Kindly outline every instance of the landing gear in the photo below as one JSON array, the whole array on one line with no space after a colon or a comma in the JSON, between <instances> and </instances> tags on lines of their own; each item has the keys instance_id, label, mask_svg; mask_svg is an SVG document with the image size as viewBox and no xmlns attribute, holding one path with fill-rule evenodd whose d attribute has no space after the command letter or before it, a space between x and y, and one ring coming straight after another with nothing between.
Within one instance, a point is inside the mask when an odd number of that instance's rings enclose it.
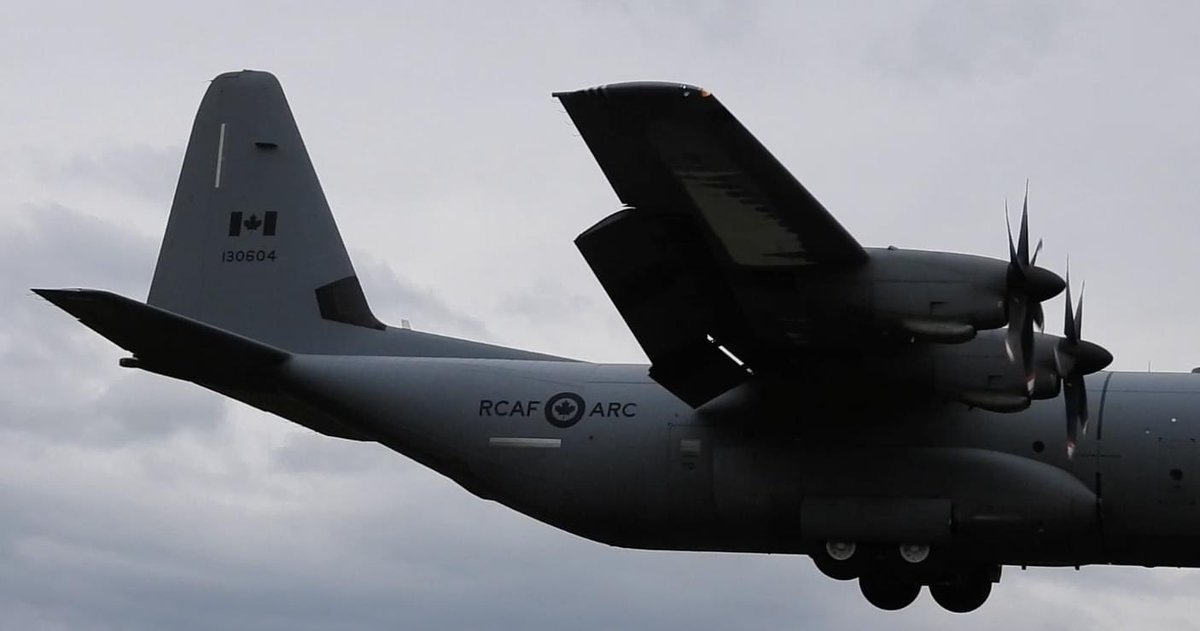
<instances>
[{"instance_id":1,"label":"landing gear","mask_svg":"<svg viewBox=\"0 0 1200 631\"><path fill-rule=\"evenodd\" d=\"M965 613L979 608L989 597L993 583L1000 581L999 565L980 564L957 561L927 544L888 544L843 542L831 541L810 553L815 563L822 573L837 580L858 579L861 592L870 603L883 610L892 611L903 609L915 601L923 586L929 586L932 597L942 607L950 612Z\"/></svg>"},{"instance_id":2,"label":"landing gear","mask_svg":"<svg viewBox=\"0 0 1200 631\"><path fill-rule=\"evenodd\" d=\"M983 568L977 568L962 574L950 582L930 584L930 592L935 601L946 610L957 613L965 613L973 611L981 606L988 598L992 589L993 579L992 573Z\"/></svg>"},{"instance_id":3,"label":"landing gear","mask_svg":"<svg viewBox=\"0 0 1200 631\"><path fill-rule=\"evenodd\" d=\"M913 603L921 591L921 584L887 572L871 572L863 575L858 579L861 592L870 603L883 610L894 611L902 609Z\"/></svg>"}]
</instances>

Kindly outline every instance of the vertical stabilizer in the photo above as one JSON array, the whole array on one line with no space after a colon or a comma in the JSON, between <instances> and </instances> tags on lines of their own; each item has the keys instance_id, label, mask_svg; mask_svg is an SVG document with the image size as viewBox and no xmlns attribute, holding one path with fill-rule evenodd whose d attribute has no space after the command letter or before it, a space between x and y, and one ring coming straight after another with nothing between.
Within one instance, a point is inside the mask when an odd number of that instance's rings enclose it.
<instances>
[{"instance_id":1,"label":"vertical stabilizer","mask_svg":"<svg viewBox=\"0 0 1200 631\"><path fill-rule=\"evenodd\" d=\"M370 311L279 82L269 72L243 71L216 76L204 97L194 123L148 299L148 304L296 352L329 352L320 346L352 326L361 331L385 329Z\"/></svg>"}]
</instances>

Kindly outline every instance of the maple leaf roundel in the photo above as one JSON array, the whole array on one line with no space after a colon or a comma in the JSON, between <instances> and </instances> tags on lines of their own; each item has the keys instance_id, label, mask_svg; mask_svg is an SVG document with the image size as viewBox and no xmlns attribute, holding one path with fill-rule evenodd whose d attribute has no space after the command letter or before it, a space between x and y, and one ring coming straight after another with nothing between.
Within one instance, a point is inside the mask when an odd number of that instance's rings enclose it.
<instances>
[{"instance_id":1,"label":"maple leaf roundel","mask_svg":"<svg viewBox=\"0 0 1200 631\"><path fill-rule=\"evenodd\" d=\"M569 392L562 392L549 397L544 408L547 421L558 428L566 428L572 426L582 418L585 407L584 400L579 395Z\"/></svg>"}]
</instances>

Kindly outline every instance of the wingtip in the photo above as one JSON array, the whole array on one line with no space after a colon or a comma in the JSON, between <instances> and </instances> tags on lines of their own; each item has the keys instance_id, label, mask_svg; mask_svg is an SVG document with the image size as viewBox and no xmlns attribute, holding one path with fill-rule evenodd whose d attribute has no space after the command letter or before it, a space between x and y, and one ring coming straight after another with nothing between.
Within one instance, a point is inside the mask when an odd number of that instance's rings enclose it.
<instances>
[{"instance_id":1,"label":"wingtip","mask_svg":"<svg viewBox=\"0 0 1200 631\"><path fill-rule=\"evenodd\" d=\"M38 288L31 288L30 290L37 295L42 298L53 303L56 299L60 299L70 292L76 292L80 290L76 289L60 289Z\"/></svg>"},{"instance_id":2,"label":"wingtip","mask_svg":"<svg viewBox=\"0 0 1200 631\"><path fill-rule=\"evenodd\" d=\"M72 314L72 302L78 302L76 297L80 295L81 289L67 288L54 289L42 288L31 288L31 291L41 298L62 310Z\"/></svg>"},{"instance_id":3,"label":"wingtip","mask_svg":"<svg viewBox=\"0 0 1200 631\"><path fill-rule=\"evenodd\" d=\"M72 307L101 298L108 293L100 290L77 288L61 288L57 289L37 288L30 288L35 294L62 309L72 313Z\"/></svg>"}]
</instances>

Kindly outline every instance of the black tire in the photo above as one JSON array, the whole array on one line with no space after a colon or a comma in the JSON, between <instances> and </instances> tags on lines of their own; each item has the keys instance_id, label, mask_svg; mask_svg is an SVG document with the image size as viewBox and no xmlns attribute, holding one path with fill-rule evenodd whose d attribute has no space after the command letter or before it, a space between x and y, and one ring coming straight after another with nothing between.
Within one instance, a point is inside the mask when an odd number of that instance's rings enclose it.
<instances>
[{"instance_id":1,"label":"black tire","mask_svg":"<svg viewBox=\"0 0 1200 631\"><path fill-rule=\"evenodd\" d=\"M976 610L986 602L992 589L992 582L985 572L974 572L953 582L930 585L930 592L934 600L945 610L956 613L966 613Z\"/></svg>"},{"instance_id":2,"label":"black tire","mask_svg":"<svg viewBox=\"0 0 1200 631\"><path fill-rule=\"evenodd\" d=\"M843 581L857 579L861 575L863 564L860 556L861 552L846 560L836 560L830 556L822 549L812 553L811 557L818 570L828 577L836 580Z\"/></svg>"},{"instance_id":3,"label":"black tire","mask_svg":"<svg viewBox=\"0 0 1200 631\"><path fill-rule=\"evenodd\" d=\"M904 608L911 604L919 596L921 585L915 582L905 580L887 573L867 573L859 578L860 589L865 598L873 605L880 609L888 611L896 611Z\"/></svg>"}]
</instances>

